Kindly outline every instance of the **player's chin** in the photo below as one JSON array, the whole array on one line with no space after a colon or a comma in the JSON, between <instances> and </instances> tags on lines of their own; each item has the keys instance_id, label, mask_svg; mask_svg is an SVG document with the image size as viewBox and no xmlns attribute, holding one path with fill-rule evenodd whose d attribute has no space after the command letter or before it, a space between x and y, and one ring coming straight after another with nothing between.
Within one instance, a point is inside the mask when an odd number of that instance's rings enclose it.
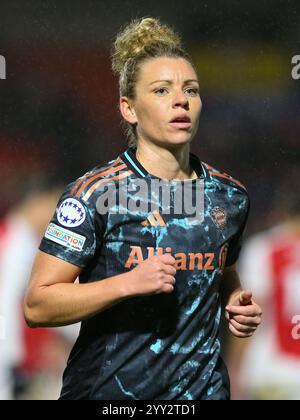
<instances>
[{"instance_id":1,"label":"player's chin","mask_svg":"<svg viewBox=\"0 0 300 420\"><path fill-rule=\"evenodd\" d=\"M168 143L173 145L176 146L182 146L191 142L195 134L186 130L178 130L178 132L169 134L166 138L168 139Z\"/></svg>"}]
</instances>

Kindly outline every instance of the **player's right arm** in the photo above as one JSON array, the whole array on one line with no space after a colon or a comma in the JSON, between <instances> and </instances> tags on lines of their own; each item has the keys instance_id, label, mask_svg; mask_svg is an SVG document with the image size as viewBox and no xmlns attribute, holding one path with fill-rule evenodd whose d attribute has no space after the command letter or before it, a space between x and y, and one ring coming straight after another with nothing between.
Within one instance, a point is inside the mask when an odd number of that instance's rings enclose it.
<instances>
[{"instance_id":1,"label":"player's right arm","mask_svg":"<svg viewBox=\"0 0 300 420\"><path fill-rule=\"evenodd\" d=\"M31 277L24 304L25 318L30 327L53 327L66 325L78 322L93 316L128 298L141 295L147 295L172 292L174 288L176 270L174 266L176 260L170 255L154 256L144 261L131 271L105 279L85 284L74 283L83 269L75 265L43 252L39 251L34 264Z\"/></svg>"},{"instance_id":2,"label":"player's right arm","mask_svg":"<svg viewBox=\"0 0 300 420\"><path fill-rule=\"evenodd\" d=\"M52 327L72 324L86 319L117 304L126 299L136 296L142 295L172 292L175 280L174 276L176 271L174 267L175 259L171 255L156 256L144 261L132 270L109 278L94 279L88 283L79 283L75 282L82 271L89 267L89 264L94 264L97 257L97 250L101 247L106 225L106 218L97 212L94 205L70 194L70 186L68 186L62 196L52 219L47 228L39 248L33 268L29 286L25 299L25 317L29 325L33 327Z\"/></svg>"}]
</instances>

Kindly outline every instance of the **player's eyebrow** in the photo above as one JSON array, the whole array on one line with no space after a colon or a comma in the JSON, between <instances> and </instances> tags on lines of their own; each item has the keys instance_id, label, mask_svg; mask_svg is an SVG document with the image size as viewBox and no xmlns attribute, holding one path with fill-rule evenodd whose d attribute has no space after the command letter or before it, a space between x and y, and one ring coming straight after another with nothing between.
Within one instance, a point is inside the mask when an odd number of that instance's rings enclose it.
<instances>
[{"instance_id":1,"label":"player's eyebrow","mask_svg":"<svg viewBox=\"0 0 300 420\"><path fill-rule=\"evenodd\" d=\"M156 80L150 83L149 85L151 85L155 83L162 82L168 83L169 84L173 84L173 81L165 79L159 79L161 80ZM195 83L199 84L199 81L196 79L188 79L184 81L184 85L192 82L197 82Z\"/></svg>"}]
</instances>

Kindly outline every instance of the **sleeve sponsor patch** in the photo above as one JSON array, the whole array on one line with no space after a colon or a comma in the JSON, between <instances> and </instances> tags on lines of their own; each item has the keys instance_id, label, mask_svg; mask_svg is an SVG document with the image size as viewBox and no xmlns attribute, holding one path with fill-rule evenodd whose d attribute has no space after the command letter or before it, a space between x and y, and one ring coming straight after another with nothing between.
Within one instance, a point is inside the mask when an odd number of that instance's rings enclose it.
<instances>
[{"instance_id":1,"label":"sleeve sponsor patch","mask_svg":"<svg viewBox=\"0 0 300 420\"><path fill-rule=\"evenodd\" d=\"M59 223L63 226L68 227L76 227L82 225L85 220L86 216L86 212L82 204L77 200L72 198L68 198L62 202L60 206L57 211L57 219Z\"/></svg>"},{"instance_id":2,"label":"sleeve sponsor patch","mask_svg":"<svg viewBox=\"0 0 300 420\"><path fill-rule=\"evenodd\" d=\"M79 252L82 251L86 240L86 237L75 233L69 230L63 228L53 223L50 223L47 229L45 234L45 238L46 238L65 247Z\"/></svg>"}]
</instances>

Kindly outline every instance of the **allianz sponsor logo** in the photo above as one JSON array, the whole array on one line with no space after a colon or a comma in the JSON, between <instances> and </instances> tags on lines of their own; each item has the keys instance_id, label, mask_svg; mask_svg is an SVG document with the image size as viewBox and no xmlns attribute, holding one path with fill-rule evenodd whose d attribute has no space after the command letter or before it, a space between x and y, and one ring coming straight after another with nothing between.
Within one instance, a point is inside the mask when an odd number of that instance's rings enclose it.
<instances>
[{"instance_id":1,"label":"allianz sponsor logo","mask_svg":"<svg viewBox=\"0 0 300 420\"><path fill-rule=\"evenodd\" d=\"M2 55L0 55L0 80L2 80L6 79L6 60L4 56Z\"/></svg>"},{"instance_id":2,"label":"allianz sponsor logo","mask_svg":"<svg viewBox=\"0 0 300 420\"><path fill-rule=\"evenodd\" d=\"M63 228L53 223L50 223L46 231L45 237L50 240L54 242L76 251L82 251L86 238L83 236L75 233L69 230Z\"/></svg>"},{"instance_id":3,"label":"allianz sponsor logo","mask_svg":"<svg viewBox=\"0 0 300 420\"><path fill-rule=\"evenodd\" d=\"M130 246L131 250L130 254L125 264L125 268L131 268L143 262L145 259L153 257L155 255L162 255L169 252L176 260L175 265L176 270L184 270L182 271L190 270L211 271L218 269L221 274L223 271L226 263L228 248L228 244L224 244L217 255L215 252L188 252L190 253L181 252L173 253L172 247L166 247L165 249L162 247L147 247L147 251L139 246Z\"/></svg>"}]
</instances>

